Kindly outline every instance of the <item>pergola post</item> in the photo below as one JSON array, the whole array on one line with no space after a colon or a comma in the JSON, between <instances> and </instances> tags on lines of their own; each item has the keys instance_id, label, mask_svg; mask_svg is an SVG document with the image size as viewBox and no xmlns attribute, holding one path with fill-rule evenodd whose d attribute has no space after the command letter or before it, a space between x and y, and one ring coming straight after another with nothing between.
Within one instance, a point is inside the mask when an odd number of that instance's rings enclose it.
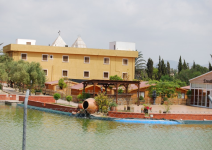
<instances>
[{"instance_id":1,"label":"pergola post","mask_svg":"<svg viewBox=\"0 0 212 150\"><path fill-rule=\"evenodd\" d=\"M128 93L128 88L129 84L125 84L124 87L125 85L125 91L127 95Z\"/></svg>"},{"instance_id":2,"label":"pergola post","mask_svg":"<svg viewBox=\"0 0 212 150\"><path fill-rule=\"evenodd\" d=\"M107 94L107 89L109 85L107 84L105 85L104 83L103 87L105 88L105 94Z\"/></svg>"},{"instance_id":3,"label":"pergola post","mask_svg":"<svg viewBox=\"0 0 212 150\"><path fill-rule=\"evenodd\" d=\"M118 104L118 83L116 83L116 104Z\"/></svg>"},{"instance_id":4,"label":"pergola post","mask_svg":"<svg viewBox=\"0 0 212 150\"><path fill-rule=\"evenodd\" d=\"M93 83L93 99L95 96L95 87L97 84L98 83Z\"/></svg>"},{"instance_id":5,"label":"pergola post","mask_svg":"<svg viewBox=\"0 0 212 150\"><path fill-rule=\"evenodd\" d=\"M85 88L87 87L87 83L85 82L83 82L83 92L85 92Z\"/></svg>"},{"instance_id":6,"label":"pergola post","mask_svg":"<svg viewBox=\"0 0 212 150\"><path fill-rule=\"evenodd\" d=\"M137 104L139 107L140 103L139 98L140 84L140 81L138 84L138 97Z\"/></svg>"}]
</instances>

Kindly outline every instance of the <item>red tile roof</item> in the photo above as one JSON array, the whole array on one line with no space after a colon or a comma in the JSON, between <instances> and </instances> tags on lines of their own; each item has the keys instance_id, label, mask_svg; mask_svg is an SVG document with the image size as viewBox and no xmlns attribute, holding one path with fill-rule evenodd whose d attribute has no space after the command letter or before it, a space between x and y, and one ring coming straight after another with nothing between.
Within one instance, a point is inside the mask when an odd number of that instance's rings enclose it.
<instances>
[{"instance_id":1,"label":"red tile roof","mask_svg":"<svg viewBox=\"0 0 212 150\"><path fill-rule=\"evenodd\" d=\"M83 85L84 84L81 83L71 86L71 90L72 89L80 90L83 89ZM85 87L87 88L92 86L94 85L89 85L87 86ZM100 85L96 85L96 87L102 87Z\"/></svg>"},{"instance_id":2,"label":"red tile roof","mask_svg":"<svg viewBox=\"0 0 212 150\"><path fill-rule=\"evenodd\" d=\"M78 83L80 84L77 84L71 87L71 89L77 89L78 90L83 88L83 84L82 83Z\"/></svg>"}]
</instances>

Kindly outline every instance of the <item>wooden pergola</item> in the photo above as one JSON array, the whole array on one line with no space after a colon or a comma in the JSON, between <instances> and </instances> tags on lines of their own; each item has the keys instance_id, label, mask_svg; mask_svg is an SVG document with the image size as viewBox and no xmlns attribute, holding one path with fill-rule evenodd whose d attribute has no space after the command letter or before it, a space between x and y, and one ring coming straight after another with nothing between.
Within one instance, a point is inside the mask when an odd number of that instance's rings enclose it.
<instances>
[{"instance_id":1,"label":"wooden pergola","mask_svg":"<svg viewBox=\"0 0 212 150\"><path fill-rule=\"evenodd\" d=\"M102 85L105 89L107 95L107 88L111 85L115 86L116 88L116 102L117 104L118 94L118 88L120 85L124 86L126 91L125 92L127 95L128 93L128 88L129 84L135 84L138 88L137 92L138 96L139 99L139 97L140 81L126 81L110 80L89 80L82 82L83 84L83 91L85 91L86 86L89 85L93 85L93 97L95 97L95 86L98 85ZM140 103L138 100L137 105L141 104Z\"/></svg>"}]
</instances>

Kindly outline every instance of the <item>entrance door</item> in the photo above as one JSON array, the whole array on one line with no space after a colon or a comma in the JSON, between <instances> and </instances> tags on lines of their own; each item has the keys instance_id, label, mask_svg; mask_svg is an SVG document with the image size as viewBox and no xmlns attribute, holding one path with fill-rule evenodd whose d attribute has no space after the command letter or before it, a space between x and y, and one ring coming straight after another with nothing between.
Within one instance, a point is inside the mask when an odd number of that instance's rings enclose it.
<instances>
[{"instance_id":1,"label":"entrance door","mask_svg":"<svg viewBox=\"0 0 212 150\"><path fill-rule=\"evenodd\" d=\"M206 96L206 91L203 92L202 105L200 106L205 106L205 102L207 97Z\"/></svg>"},{"instance_id":2,"label":"entrance door","mask_svg":"<svg viewBox=\"0 0 212 150\"><path fill-rule=\"evenodd\" d=\"M201 89L199 89L198 100L198 104L197 105L201 106L202 105L203 97L203 90Z\"/></svg>"},{"instance_id":3,"label":"entrance door","mask_svg":"<svg viewBox=\"0 0 212 150\"><path fill-rule=\"evenodd\" d=\"M199 95L198 90L199 89L195 89L195 98L194 105L198 105L199 98L198 93Z\"/></svg>"},{"instance_id":4,"label":"entrance door","mask_svg":"<svg viewBox=\"0 0 212 150\"><path fill-rule=\"evenodd\" d=\"M206 106L207 107L209 107L210 98L209 100L208 95L212 96L210 91L207 91Z\"/></svg>"}]
</instances>

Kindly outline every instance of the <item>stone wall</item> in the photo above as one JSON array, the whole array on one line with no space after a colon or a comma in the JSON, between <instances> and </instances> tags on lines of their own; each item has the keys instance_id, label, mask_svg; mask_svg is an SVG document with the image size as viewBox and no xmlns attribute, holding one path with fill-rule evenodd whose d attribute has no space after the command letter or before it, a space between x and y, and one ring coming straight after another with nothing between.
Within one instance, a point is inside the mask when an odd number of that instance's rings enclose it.
<instances>
[{"instance_id":1,"label":"stone wall","mask_svg":"<svg viewBox=\"0 0 212 150\"><path fill-rule=\"evenodd\" d=\"M118 94L118 100L117 98L118 105L129 105L133 103L131 102L133 102L131 98L132 94ZM114 102L116 102L116 95L109 95L108 93L108 97L112 99L113 99Z\"/></svg>"}]
</instances>

